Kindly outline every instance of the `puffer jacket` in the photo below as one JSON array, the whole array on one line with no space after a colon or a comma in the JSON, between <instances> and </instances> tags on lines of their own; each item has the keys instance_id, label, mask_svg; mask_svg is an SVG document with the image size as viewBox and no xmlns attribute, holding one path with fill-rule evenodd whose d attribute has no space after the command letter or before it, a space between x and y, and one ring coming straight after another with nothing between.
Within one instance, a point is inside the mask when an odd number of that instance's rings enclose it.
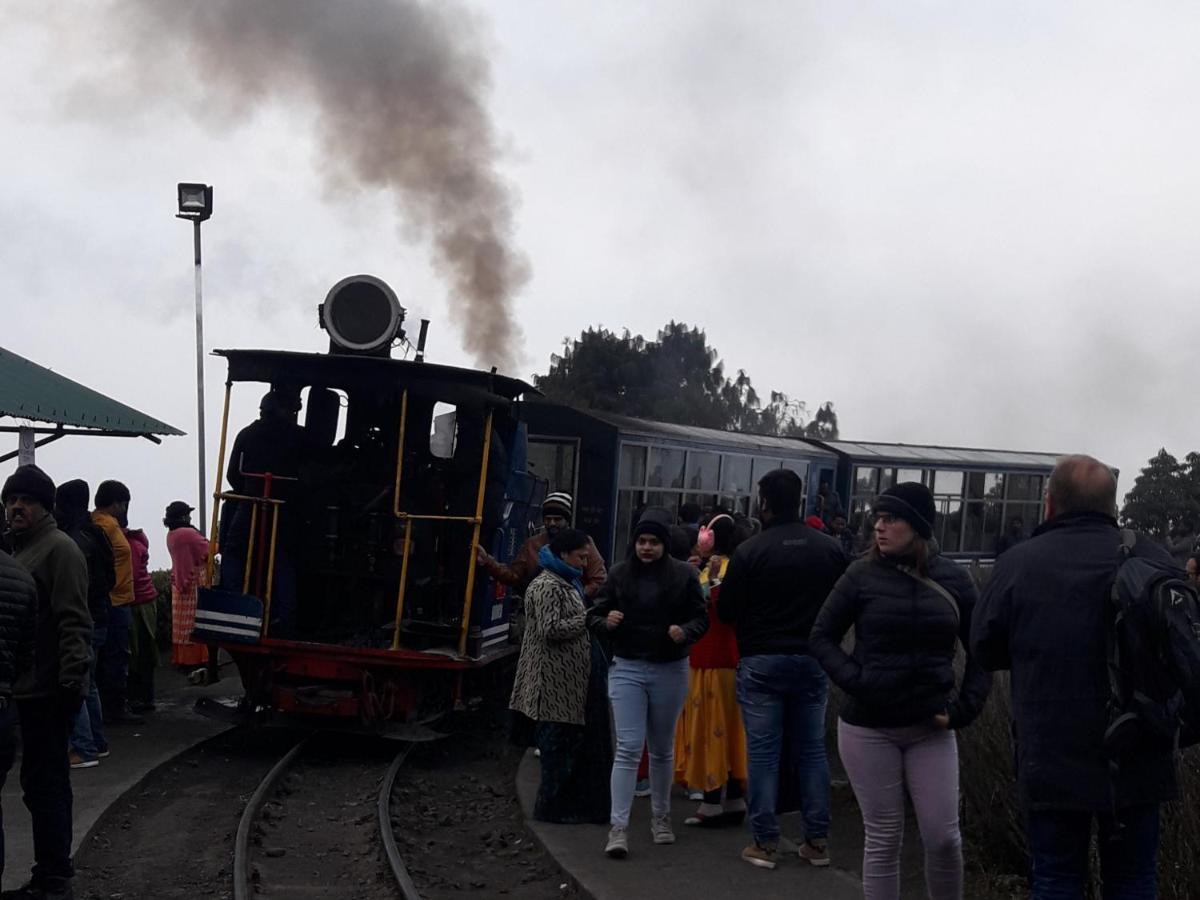
<instances>
[{"instance_id":1,"label":"puffer jacket","mask_svg":"<svg viewBox=\"0 0 1200 900\"><path fill-rule=\"evenodd\" d=\"M34 627L37 596L34 580L26 570L7 553L0 551L0 697L11 698L17 674L33 668Z\"/></svg>"},{"instance_id":2,"label":"puffer jacket","mask_svg":"<svg viewBox=\"0 0 1200 900\"><path fill-rule=\"evenodd\" d=\"M661 662L687 658L689 647L703 636L709 625L706 601L700 586L698 570L693 566L665 554L653 564L644 564L634 557L613 567L588 614L589 625L598 636L610 639L615 657ZM625 616L615 629L609 630L604 622L608 612L619 609ZM676 644L668 634L671 625L679 625L685 633L684 643Z\"/></svg>"},{"instance_id":3,"label":"puffer jacket","mask_svg":"<svg viewBox=\"0 0 1200 900\"><path fill-rule=\"evenodd\" d=\"M32 699L55 696L64 684L77 688L81 697L87 694L92 622L87 606L87 565L82 553L71 538L59 530L53 516L49 514L24 532L13 534L14 557L33 577L37 591L33 665L18 672L13 693L17 699Z\"/></svg>"},{"instance_id":4,"label":"puffer jacket","mask_svg":"<svg viewBox=\"0 0 1200 900\"><path fill-rule=\"evenodd\" d=\"M868 557L855 561L839 579L820 611L809 638L812 653L836 684L848 695L839 715L846 723L866 727L898 727L928 722L935 714L948 713L951 728L962 728L976 718L986 701L992 677L968 654L961 687L956 690L954 662L957 641L967 648L977 593L969 574L958 565L936 554L930 559L928 577L949 591L957 599L958 615L947 598L898 568L896 559ZM848 655L841 647L842 636L853 626L856 632L853 653Z\"/></svg>"}]
</instances>

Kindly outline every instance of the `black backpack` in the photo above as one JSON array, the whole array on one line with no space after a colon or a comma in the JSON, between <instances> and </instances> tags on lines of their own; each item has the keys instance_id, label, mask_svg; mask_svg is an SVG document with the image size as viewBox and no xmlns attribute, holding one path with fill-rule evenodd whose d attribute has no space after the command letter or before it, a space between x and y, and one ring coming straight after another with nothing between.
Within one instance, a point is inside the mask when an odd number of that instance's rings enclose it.
<instances>
[{"instance_id":1,"label":"black backpack","mask_svg":"<svg viewBox=\"0 0 1200 900\"><path fill-rule=\"evenodd\" d=\"M1133 555L1137 536L1131 530L1122 530L1121 563L1111 589L1113 612L1107 643L1107 667L1110 686L1109 723L1103 740L1107 755L1115 761L1138 751L1189 746L1200 741L1200 595L1174 564Z\"/></svg>"}]
</instances>

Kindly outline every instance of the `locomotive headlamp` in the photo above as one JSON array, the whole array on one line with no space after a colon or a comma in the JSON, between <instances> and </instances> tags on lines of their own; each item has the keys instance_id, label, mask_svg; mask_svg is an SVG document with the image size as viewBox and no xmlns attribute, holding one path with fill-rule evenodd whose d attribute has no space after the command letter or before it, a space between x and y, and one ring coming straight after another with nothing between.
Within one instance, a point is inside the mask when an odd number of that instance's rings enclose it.
<instances>
[{"instance_id":1,"label":"locomotive headlamp","mask_svg":"<svg viewBox=\"0 0 1200 900\"><path fill-rule=\"evenodd\" d=\"M204 221L211 217L213 206L213 190L211 186L199 183L178 183L178 212L177 217L199 221Z\"/></svg>"},{"instance_id":2,"label":"locomotive headlamp","mask_svg":"<svg viewBox=\"0 0 1200 900\"><path fill-rule=\"evenodd\" d=\"M342 279L329 292L320 310L321 324L328 332L335 347L343 351L386 354L393 341L404 336L402 328L405 312L391 288L382 280L370 275L356 275Z\"/></svg>"}]
</instances>

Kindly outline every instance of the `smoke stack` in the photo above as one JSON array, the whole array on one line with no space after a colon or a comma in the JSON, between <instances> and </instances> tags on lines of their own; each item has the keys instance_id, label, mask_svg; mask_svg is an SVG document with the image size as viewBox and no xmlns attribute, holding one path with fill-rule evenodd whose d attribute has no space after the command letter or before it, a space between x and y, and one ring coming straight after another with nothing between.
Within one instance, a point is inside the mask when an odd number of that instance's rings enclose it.
<instances>
[{"instance_id":1,"label":"smoke stack","mask_svg":"<svg viewBox=\"0 0 1200 900\"><path fill-rule=\"evenodd\" d=\"M415 358L416 362L423 362L428 329L430 323L428 319L421 319L418 341Z\"/></svg>"}]
</instances>

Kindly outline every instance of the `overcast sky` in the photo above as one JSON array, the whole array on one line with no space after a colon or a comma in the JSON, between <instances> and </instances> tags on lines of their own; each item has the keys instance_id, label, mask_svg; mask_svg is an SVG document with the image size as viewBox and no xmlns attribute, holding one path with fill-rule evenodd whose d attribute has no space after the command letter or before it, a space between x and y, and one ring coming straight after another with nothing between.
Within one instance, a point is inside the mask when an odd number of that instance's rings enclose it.
<instances>
[{"instance_id":1,"label":"overcast sky","mask_svg":"<svg viewBox=\"0 0 1200 900\"><path fill-rule=\"evenodd\" d=\"M523 337L512 374L543 372L564 338L594 324L651 335L671 317L704 327L729 369L746 368L758 388L836 404L845 438L1092 453L1123 469L1122 490L1160 445L1180 455L1200 445L1188 408L1200 290L1200 121L1195 117L1200 11L1188 4L671 2L599 4L517 1L466 6L491 84L481 96L499 149L494 172L512 192L513 243L532 273L509 309ZM177 180L214 183L216 213L204 227L206 347L326 348L314 307L341 276L364 271L388 280L415 319L431 317L430 359L470 366L462 313L453 314L429 243L385 189L339 175L322 140L315 101L283 84L237 100L187 52L188 20L169 21L161 43L141 32L134 66L126 14L140 4L7 2L0 34L0 275L6 325L0 345L195 433L191 227L174 219ZM38 452L54 479L120 477L134 492L131 520L153 535L152 566L167 565L160 521L166 501L197 496L192 437L163 442L75 438ZM214 467L223 365L208 361L210 469ZM349 0L341 8L392 23L390 0ZM252 418L257 396L247 390L234 410L239 424ZM356 53L321 62L329 71L354 73Z\"/></svg>"}]
</instances>

